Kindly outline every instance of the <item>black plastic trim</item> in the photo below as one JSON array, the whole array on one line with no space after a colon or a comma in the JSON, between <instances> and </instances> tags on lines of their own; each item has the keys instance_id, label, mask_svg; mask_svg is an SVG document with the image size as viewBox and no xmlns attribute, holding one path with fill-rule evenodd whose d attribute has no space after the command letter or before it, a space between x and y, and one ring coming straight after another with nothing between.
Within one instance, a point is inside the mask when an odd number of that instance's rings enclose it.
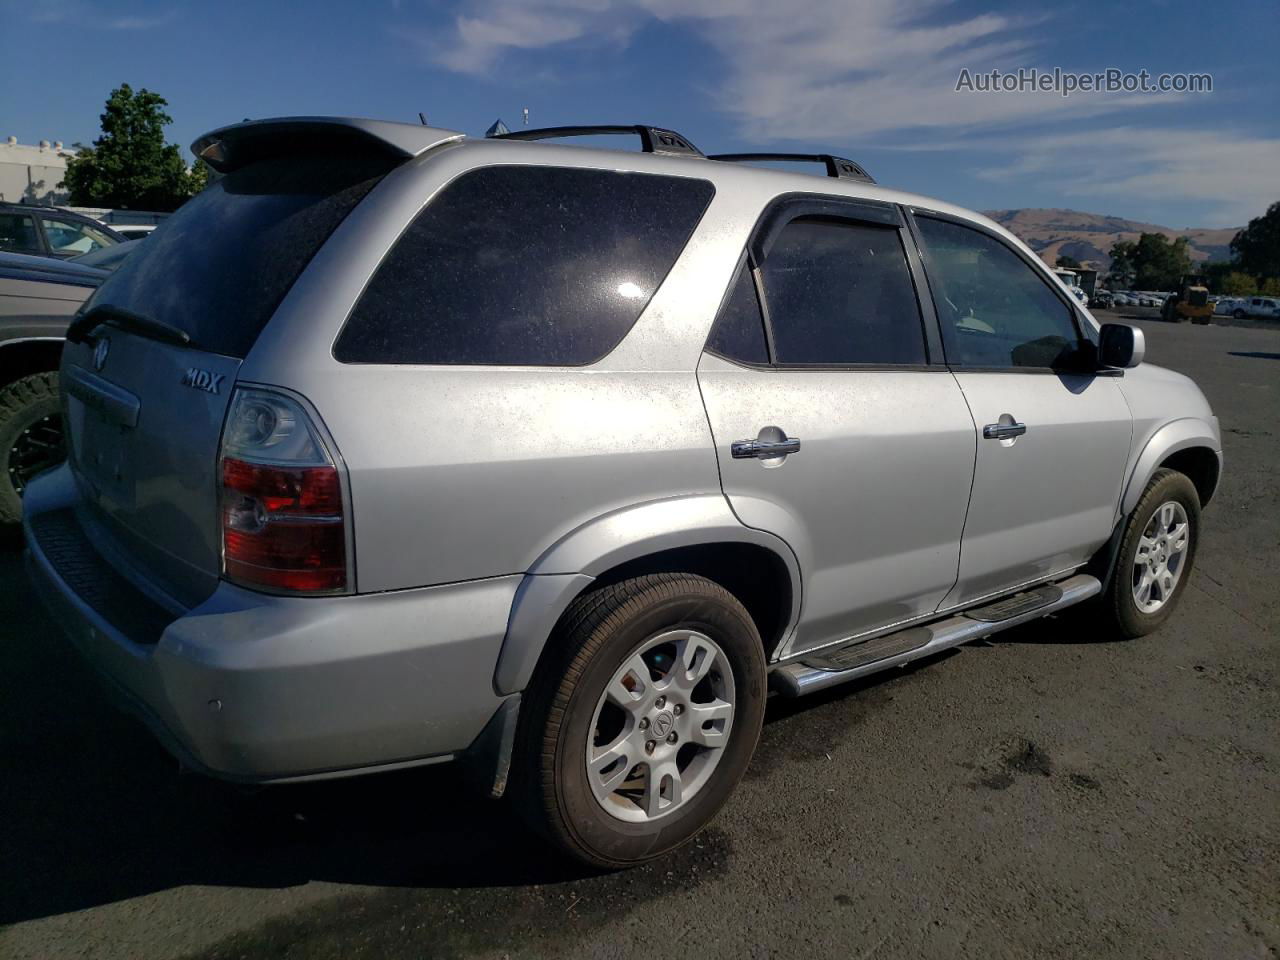
<instances>
[{"instance_id":1,"label":"black plastic trim","mask_svg":"<svg viewBox=\"0 0 1280 960\"><path fill-rule=\"evenodd\" d=\"M176 617L134 586L96 551L71 507L35 515L28 520L29 529L46 561L72 592L130 640L140 644L155 644Z\"/></svg>"},{"instance_id":2,"label":"black plastic trim","mask_svg":"<svg viewBox=\"0 0 1280 960\"><path fill-rule=\"evenodd\" d=\"M766 258L769 250L783 228L793 220L804 217L822 217L903 228L904 224L903 216L897 205L887 202L804 193L790 193L778 196L771 202L753 229L748 248L757 268Z\"/></svg>"},{"instance_id":3,"label":"black plastic trim","mask_svg":"<svg viewBox=\"0 0 1280 960\"><path fill-rule=\"evenodd\" d=\"M636 135L640 138L643 152L666 155L704 157L703 153L687 138L672 130L644 125L583 125L525 129L495 135L489 139L500 139L529 141L599 135Z\"/></svg>"},{"instance_id":4,"label":"black plastic trim","mask_svg":"<svg viewBox=\"0 0 1280 960\"><path fill-rule=\"evenodd\" d=\"M938 315L928 282L923 260L923 252L912 220L905 208L899 207L904 226L902 239L922 319L926 343L926 354L929 364L946 369L946 360Z\"/></svg>"},{"instance_id":5,"label":"black plastic trim","mask_svg":"<svg viewBox=\"0 0 1280 960\"><path fill-rule=\"evenodd\" d=\"M753 229L748 246L758 298L765 324L770 364L773 369L930 371L937 369L946 369L932 301L920 284L921 272L912 257L912 238L905 235L907 223L899 206L888 202L803 193L779 195L768 205ZM815 364L778 361L767 293L760 266L782 230L795 219L806 218L822 218L896 228L911 278L924 340L926 364L863 364L849 363Z\"/></svg>"},{"instance_id":6,"label":"black plastic trim","mask_svg":"<svg viewBox=\"0 0 1280 960\"><path fill-rule=\"evenodd\" d=\"M764 153L733 153L709 155L706 159L728 162L799 162L820 163L824 165L828 177L852 180L875 184L875 180L861 165L849 159L823 153L816 154L768 152Z\"/></svg>"}]
</instances>

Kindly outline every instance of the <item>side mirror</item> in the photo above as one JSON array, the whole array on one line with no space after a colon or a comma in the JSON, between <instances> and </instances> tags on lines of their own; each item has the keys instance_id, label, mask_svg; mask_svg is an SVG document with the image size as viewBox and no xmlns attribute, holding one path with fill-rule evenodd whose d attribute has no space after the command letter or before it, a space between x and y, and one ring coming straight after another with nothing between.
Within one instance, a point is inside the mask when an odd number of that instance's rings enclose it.
<instances>
[{"instance_id":1,"label":"side mirror","mask_svg":"<svg viewBox=\"0 0 1280 960\"><path fill-rule=\"evenodd\" d=\"M1145 353L1145 339L1143 331L1137 327L1126 324L1106 323L1101 326L1098 350L1098 362L1100 366L1115 368L1132 368L1137 366L1143 361Z\"/></svg>"}]
</instances>

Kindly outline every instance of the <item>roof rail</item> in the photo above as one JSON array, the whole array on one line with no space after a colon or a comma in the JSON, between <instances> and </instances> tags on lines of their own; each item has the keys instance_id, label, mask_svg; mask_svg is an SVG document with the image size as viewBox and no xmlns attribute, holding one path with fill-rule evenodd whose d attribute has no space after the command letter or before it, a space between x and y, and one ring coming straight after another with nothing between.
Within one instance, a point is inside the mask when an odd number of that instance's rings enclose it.
<instances>
[{"instance_id":1,"label":"roof rail","mask_svg":"<svg viewBox=\"0 0 1280 960\"><path fill-rule=\"evenodd\" d=\"M770 161L823 163L826 168L826 175L830 177L857 180L874 184L875 180L861 165L853 161L828 154L772 153L738 153L709 155L708 159L720 161L739 162Z\"/></svg>"},{"instance_id":2,"label":"roof rail","mask_svg":"<svg viewBox=\"0 0 1280 960\"><path fill-rule=\"evenodd\" d=\"M703 157L703 153L686 138L672 130L642 125L587 125L525 129L492 135L491 139L537 140L596 135L632 134L640 137L643 152L670 155Z\"/></svg>"}]
</instances>

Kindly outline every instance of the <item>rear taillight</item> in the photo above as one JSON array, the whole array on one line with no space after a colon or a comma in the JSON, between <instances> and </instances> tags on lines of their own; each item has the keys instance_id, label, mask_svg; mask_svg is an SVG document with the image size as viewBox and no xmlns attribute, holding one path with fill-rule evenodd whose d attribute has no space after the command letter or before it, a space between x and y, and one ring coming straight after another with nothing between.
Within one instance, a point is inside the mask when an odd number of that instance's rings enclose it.
<instances>
[{"instance_id":1,"label":"rear taillight","mask_svg":"<svg viewBox=\"0 0 1280 960\"><path fill-rule=\"evenodd\" d=\"M225 427L220 458L223 573L227 580L252 588L295 593L339 593L348 590L348 531L340 471L328 446L303 406L290 396L255 388L236 388Z\"/></svg>"}]
</instances>

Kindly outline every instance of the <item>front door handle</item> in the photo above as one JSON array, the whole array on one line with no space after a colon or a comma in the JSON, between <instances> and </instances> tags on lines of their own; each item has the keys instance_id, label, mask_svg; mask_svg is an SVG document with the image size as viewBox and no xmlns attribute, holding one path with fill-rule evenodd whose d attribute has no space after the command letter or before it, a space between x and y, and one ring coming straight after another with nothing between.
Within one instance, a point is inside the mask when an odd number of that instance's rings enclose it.
<instances>
[{"instance_id":1,"label":"front door handle","mask_svg":"<svg viewBox=\"0 0 1280 960\"><path fill-rule=\"evenodd\" d=\"M745 459L749 458L766 459L781 457L798 452L801 446L801 440L789 437L779 441L746 440L733 442L731 446L731 454L734 459Z\"/></svg>"},{"instance_id":2,"label":"front door handle","mask_svg":"<svg viewBox=\"0 0 1280 960\"><path fill-rule=\"evenodd\" d=\"M989 424L983 427L983 438L988 439L995 439L999 440L1010 439L1023 435L1028 431L1025 423L1011 422L1001 422L994 424Z\"/></svg>"}]
</instances>

